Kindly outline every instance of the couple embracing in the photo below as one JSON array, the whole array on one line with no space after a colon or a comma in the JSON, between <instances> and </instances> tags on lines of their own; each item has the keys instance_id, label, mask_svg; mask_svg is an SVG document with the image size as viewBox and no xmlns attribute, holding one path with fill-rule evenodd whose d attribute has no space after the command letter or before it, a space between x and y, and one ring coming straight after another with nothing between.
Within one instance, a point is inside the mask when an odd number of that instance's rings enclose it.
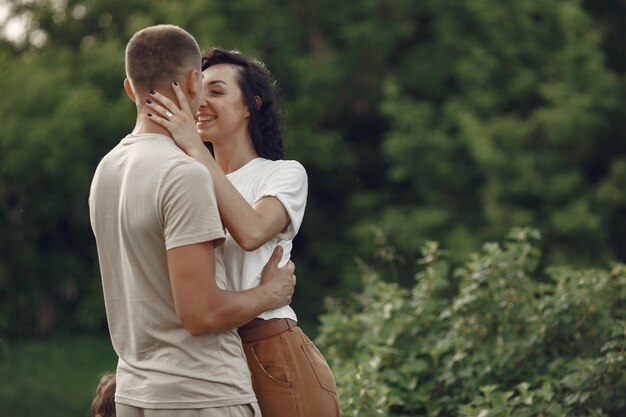
<instances>
[{"instance_id":1,"label":"couple embracing","mask_svg":"<svg viewBox=\"0 0 626 417\"><path fill-rule=\"evenodd\" d=\"M102 159L94 174L89 200L91 222L97 245L111 342L118 356L116 400L117 417L138 416L262 416L269 417L340 416L334 378L323 356L297 325L297 316L289 306L295 285L294 265L290 260L291 244L302 222L307 198L307 175L298 162L285 160L280 118L271 76L264 65L237 52L214 49L203 55L195 39L181 27L160 24L137 32L126 45L126 91L137 107L136 128ZM212 154L203 142L211 142Z\"/></svg>"}]
</instances>

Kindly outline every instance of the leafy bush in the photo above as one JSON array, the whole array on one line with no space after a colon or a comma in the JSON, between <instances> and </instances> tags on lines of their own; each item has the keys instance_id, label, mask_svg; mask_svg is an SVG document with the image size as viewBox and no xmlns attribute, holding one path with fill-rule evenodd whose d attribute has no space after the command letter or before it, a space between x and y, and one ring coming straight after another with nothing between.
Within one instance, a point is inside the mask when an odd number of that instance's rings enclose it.
<instances>
[{"instance_id":1,"label":"leafy bush","mask_svg":"<svg viewBox=\"0 0 626 417\"><path fill-rule=\"evenodd\" d=\"M338 380L343 416L460 416L471 417L506 416L625 416L626 410L626 265L618 264L607 270L600 269L578 270L568 267L540 267L539 232L531 229L513 229L504 244L488 243L463 266L453 270L437 243L429 243L424 246L413 288L403 288L397 283L384 281L378 272L362 263L363 290L345 302L329 300L327 313L321 317L319 344L326 354Z\"/></svg>"}]
</instances>

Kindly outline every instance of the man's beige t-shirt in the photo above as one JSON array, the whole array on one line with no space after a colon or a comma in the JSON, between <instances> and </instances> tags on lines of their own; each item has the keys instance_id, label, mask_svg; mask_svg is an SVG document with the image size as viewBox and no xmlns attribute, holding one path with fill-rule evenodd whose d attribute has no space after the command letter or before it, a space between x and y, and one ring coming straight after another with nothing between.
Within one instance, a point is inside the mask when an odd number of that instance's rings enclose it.
<instances>
[{"instance_id":1,"label":"man's beige t-shirt","mask_svg":"<svg viewBox=\"0 0 626 417\"><path fill-rule=\"evenodd\" d=\"M201 164L185 154L166 136L155 134L128 135L102 159L94 176L89 197L90 217L97 244L108 321L113 346L118 355L116 402L144 408L209 408L256 402L240 338L235 331L194 337L183 328L176 314L168 273L166 250L180 246L209 241L222 244L224 234L209 173ZM216 280L219 288L226 289L221 247L216 247Z\"/></svg>"}]
</instances>

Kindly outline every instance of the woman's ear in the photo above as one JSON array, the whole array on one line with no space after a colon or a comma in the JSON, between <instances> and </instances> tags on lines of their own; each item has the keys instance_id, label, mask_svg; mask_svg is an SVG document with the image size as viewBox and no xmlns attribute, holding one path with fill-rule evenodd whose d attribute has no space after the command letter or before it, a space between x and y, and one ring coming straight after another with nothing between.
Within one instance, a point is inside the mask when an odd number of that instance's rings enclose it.
<instances>
[{"instance_id":1,"label":"woman's ear","mask_svg":"<svg viewBox=\"0 0 626 417\"><path fill-rule=\"evenodd\" d=\"M125 78L124 83L124 88L126 92L130 99L134 102L136 102L136 97L129 79L127 78Z\"/></svg>"},{"instance_id":2,"label":"woman's ear","mask_svg":"<svg viewBox=\"0 0 626 417\"><path fill-rule=\"evenodd\" d=\"M258 96L254 96L255 101L257 110L261 108L262 102L261 98ZM251 113L250 114L250 109L248 106L246 109L246 113L247 117L250 117Z\"/></svg>"}]
</instances>

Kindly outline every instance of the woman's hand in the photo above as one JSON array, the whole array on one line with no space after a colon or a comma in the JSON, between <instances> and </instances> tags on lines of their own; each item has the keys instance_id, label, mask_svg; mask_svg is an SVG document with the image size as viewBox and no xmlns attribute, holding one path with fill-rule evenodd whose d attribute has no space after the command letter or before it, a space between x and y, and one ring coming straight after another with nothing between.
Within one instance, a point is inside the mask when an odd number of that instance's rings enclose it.
<instances>
[{"instance_id":1,"label":"woman's hand","mask_svg":"<svg viewBox=\"0 0 626 417\"><path fill-rule=\"evenodd\" d=\"M165 96L153 90L150 93L152 99L146 99L146 104L155 111L147 114L151 119L168 130L171 134L176 144L186 153L191 156L200 155L208 151L201 139L196 127L196 121L190 110L188 101L177 82L171 84L180 104L180 108L171 100Z\"/></svg>"}]
</instances>

